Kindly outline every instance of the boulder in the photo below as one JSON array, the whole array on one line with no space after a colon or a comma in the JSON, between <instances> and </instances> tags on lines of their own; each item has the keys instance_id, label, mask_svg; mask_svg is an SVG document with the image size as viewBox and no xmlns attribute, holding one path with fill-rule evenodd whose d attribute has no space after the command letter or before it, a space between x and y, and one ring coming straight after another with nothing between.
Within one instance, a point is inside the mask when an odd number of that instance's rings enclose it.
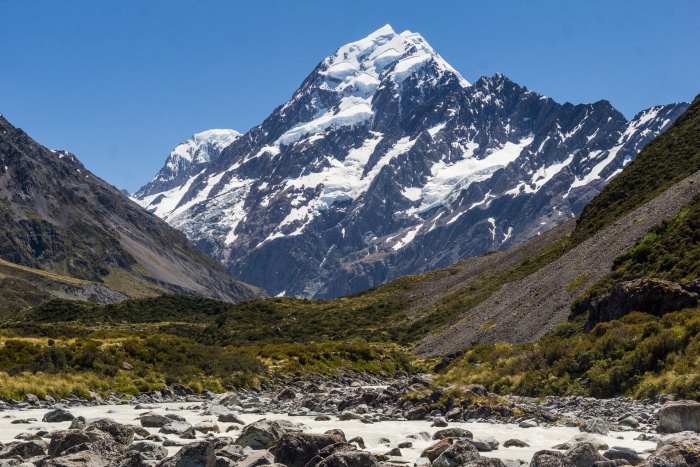
<instances>
[{"instance_id":1,"label":"boulder","mask_svg":"<svg viewBox=\"0 0 700 467\"><path fill-rule=\"evenodd\" d=\"M441 428L449 426L448 425L448 423L444 417L439 417L435 419L434 419L432 425L431 423L431 427L437 427Z\"/></svg>"},{"instance_id":2,"label":"boulder","mask_svg":"<svg viewBox=\"0 0 700 467\"><path fill-rule=\"evenodd\" d=\"M79 429L70 429L64 430L57 431L52 434L50 443L48 449L48 454L51 456L57 456L74 446L90 442L90 438L89 434Z\"/></svg>"},{"instance_id":3,"label":"boulder","mask_svg":"<svg viewBox=\"0 0 700 467\"><path fill-rule=\"evenodd\" d=\"M586 331L591 330L596 324L618 319L633 311L640 311L658 316L681 309L695 307L698 301L698 294L684 289L680 284L660 279L646 278L622 282L614 285L610 293L595 299L588 305L589 318L585 326Z\"/></svg>"},{"instance_id":4,"label":"boulder","mask_svg":"<svg viewBox=\"0 0 700 467\"><path fill-rule=\"evenodd\" d=\"M453 444L453 438L445 438L429 446L423 450L420 457L424 457L428 458L432 463L445 451Z\"/></svg>"},{"instance_id":5,"label":"boulder","mask_svg":"<svg viewBox=\"0 0 700 467\"><path fill-rule=\"evenodd\" d=\"M218 405L222 406L227 407L241 406L241 402L236 393L231 392L225 393L218 396L210 402L212 406Z\"/></svg>"},{"instance_id":6,"label":"boulder","mask_svg":"<svg viewBox=\"0 0 700 467\"><path fill-rule=\"evenodd\" d=\"M165 425L160 428L159 433L168 434L174 434L180 436L182 436L186 434L190 434L194 435L194 429L192 425L186 422L172 421L166 425Z\"/></svg>"},{"instance_id":7,"label":"boulder","mask_svg":"<svg viewBox=\"0 0 700 467\"><path fill-rule=\"evenodd\" d=\"M168 450L160 444L149 441L137 441L127 447L127 452L133 452L138 454L139 459L143 462L160 460L166 458L168 455Z\"/></svg>"},{"instance_id":8,"label":"boulder","mask_svg":"<svg viewBox=\"0 0 700 467\"><path fill-rule=\"evenodd\" d=\"M645 460L641 465L645 467L687 467L688 465L682 452L677 447L668 445L670 446L664 446L660 449L659 449Z\"/></svg>"},{"instance_id":9,"label":"boulder","mask_svg":"<svg viewBox=\"0 0 700 467\"><path fill-rule=\"evenodd\" d=\"M203 421L194 425L193 428L196 432L200 432L205 434L208 433L220 433L220 429L218 425L210 421Z\"/></svg>"},{"instance_id":10,"label":"boulder","mask_svg":"<svg viewBox=\"0 0 700 467\"><path fill-rule=\"evenodd\" d=\"M169 424L172 420L168 417L162 415L151 413L141 415L140 422L143 427L154 428L159 428Z\"/></svg>"},{"instance_id":11,"label":"boulder","mask_svg":"<svg viewBox=\"0 0 700 467\"><path fill-rule=\"evenodd\" d=\"M503 446L507 448L510 447L517 447L521 448L525 447L529 447L529 444L521 440L517 439L510 439L506 441L505 441L503 445Z\"/></svg>"},{"instance_id":12,"label":"boulder","mask_svg":"<svg viewBox=\"0 0 700 467\"><path fill-rule=\"evenodd\" d=\"M111 463L106 459L94 452L89 450L83 450L83 451L67 454L63 456L47 459L42 462L42 467L106 467Z\"/></svg>"},{"instance_id":13,"label":"boulder","mask_svg":"<svg viewBox=\"0 0 700 467\"><path fill-rule=\"evenodd\" d=\"M473 438L473 434L469 431L462 428L455 427L436 431L433 436L433 440L438 440L448 438Z\"/></svg>"},{"instance_id":14,"label":"boulder","mask_svg":"<svg viewBox=\"0 0 700 467\"><path fill-rule=\"evenodd\" d=\"M669 401L659 410L658 415L659 419L658 424L658 428L660 432L669 433L675 433L685 431L692 431L696 432L700 431L700 403L692 400Z\"/></svg>"},{"instance_id":15,"label":"boulder","mask_svg":"<svg viewBox=\"0 0 700 467\"><path fill-rule=\"evenodd\" d=\"M245 423L241 417L237 414L233 412L226 412L218 415L217 422L226 423L237 423L235 424L245 425Z\"/></svg>"},{"instance_id":16,"label":"boulder","mask_svg":"<svg viewBox=\"0 0 700 467\"><path fill-rule=\"evenodd\" d=\"M488 443L484 441L470 438L465 438L464 440L473 446L480 452L491 452L492 450L491 445Z\"/></svg>"},{"instance_id":17,"label":"boulder","mask_svg":"<svg viewBox=\"0 0 700 467\"><path fill-rule=\"evenodd\" d=\"M33 405L39 404L40 400L39 399L36 395L29 393L27 394L26 394L23 400L23 402Z\"/></svg>"},{"instance_id":18,"label":"boulder","mask_svg":"<svg viewBox=\"0 0 700 467\"><path fill-rule=\"evenodd\" d=\"M159 467L214 467L216 462L216 458L213 447L208 441L200 441L185 445L172 457L166 459L159 464Z\"/></svg>"},{"instance_id":19,"label":"boulder","mask_svg":"<svg viewBox=\"0 0 700 467\"><path fill-rule=\"evenodd\" d=\"M42 421L49 423L55 423L69 421L73 421L76 417L66 409L58 408L48 412L43 416Z\"/></svg>"},{"instance_id":20,"label":"boulder","mask_svg":"<svg viewBox=\"0 0 700 467\"><path fill-rule=\"evenodd\" d=\"M379 466L379 460L372 454L365 451L342 451L331 454L315 466L317 467L375 467Z\"/></svg>"},{"instance_id":21,"label":"boulder","mask_svg":"<svg viewBox=\"0 0 700 467\"><path fill-rule=\"evenodd\" d=\"M27 459L40 456L45 456L47 453L47 447L44 441L37 440L32 440L23 442L12 445L7 451L3 452L0 457L7 458L19 457L22 459Z\"/></svg>"},{"instance_id":22,"label":"boulder","mask_svg":"<svg viewBox=\"0 0 700 467\"><path fill-rule=\"evenodd\" d=\"M563 450L568 450L572 448L575 444L583 442L588 442L593 444L597 450L607 450L608 446L605 441L594 435L589 433L581 433L576 435L572 438L566 442L552 447L552 449Z\"/></svg>"},{"instance_id":23,"label":"boulder","mask_svg":"<svg viewBox=\"0 0 700 467\"><path fill-rule=\"evenodd\" d=\"M287 430L284 429L281 424L276 421L269 421L264 419L248 425L244 427L240 435L235 442L238 445L245 447L247 446L253 449L267 449L274 446L280 440Z\"/></svg>"},{"instance_id":24,"label":"boulder","mask_svg":"<svg viewBox=\"0 0 700 467\"><path fill-rule=\"evenodd\" d=\"M331 434L291 433L285 433L277 443L274 449L274 454L275 462L287 465L289 467L303 467L312 459L319 454L322 449L333 444L345 442L345 438L337 435Z\"/></svg>"},{"instance_id":25,"label":"boulder","mask_svg":"<svg viewBox=\"0 0 700 467\"><path fill-rule=\"evenodd\" d=\"M530 467L575 467L575 465L566 454L558 451L543 450L535 453L530 463Z\"/></svg>"},{"instance_id":26,"label":"boulder","mask_svg":"<svg viewBox=\"0 0 700 467\"><path fill-rule=\"evenodd\" d=\"M461 466L470 461L478 460L480 457L476 448L468 442L464 440L457 440L437 457L432 464L433 467L456 467Z\"/></svg>"},{"instance_id":27,"label":"boulder","mask_svg":"<svg viewBox=\"0 0 700 467\"><path fill-rule=\"evenodd\" d=\"M69 428L72 429L81 429L85 428L86 424L86 419L82 416L78 416L73 419Z\"/></svg>"},{"instance_id":28,"label":"boulder","mask_svg":"<svg viewBox=\"0 0 700 467\"><path fill-rule=\"evenodd\" d=\"M520 428L534 428L539 426L538 420L530 419L529 420L525 420L520 422L519 425Z\"/></svg>"},{"instance_id":29,"label":"boulder","mask_svg":"<svg viewBox=\"0 0 700 467\"><path fill-rule=\"evenodd\" d=\"M118 443L125 446L129 445L133 442L136 426L118 423L110 419L102 418L104 419L90 420L84 431L91 431L98 430L110 434L114 439Z\"/></svg>"},{"instance_id":30,"label":"boulder","mask_svg":"<svg viewBox=\"0 0 700 467\"><path fill-rule=\"evenodd\" d=\"M589 442L583 442L573 445L566 453L566 455L576 467L589 467L594 463L600 461L605 461L606 459L601 455L593 444Z\"/></svg>"},{"instance_id":31,"label":"boulder","mask_svg":"<svg viewBox=\"0 0 700 467\"><path fill-rule=\"evenodd\" d=\"M609 431L609 427L607 423L603 419L597 418L593 418L591 419L585 420L583 424L579 428L580 431L595 434L603 435L607 435Z\"/></svg>"},{"instance_id":32,"label":"boulder","mask_svg":"<svg viewBox=\"0 0 700 467\"><path fill-rule=\"evenodd\" d=\"M604 457L610 460L616 460L621 459L626 461L633 465L639 464L643 460L636 451L632 449L620 446L612 446L611 448L603 453Z\"/></svg>"}]
</instances>

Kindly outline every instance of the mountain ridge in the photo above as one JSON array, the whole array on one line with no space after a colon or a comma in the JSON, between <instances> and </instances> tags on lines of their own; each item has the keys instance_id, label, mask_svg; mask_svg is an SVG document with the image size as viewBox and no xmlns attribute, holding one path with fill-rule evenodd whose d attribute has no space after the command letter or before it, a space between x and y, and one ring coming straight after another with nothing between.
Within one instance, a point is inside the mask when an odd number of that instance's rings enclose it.
<instances>
[{"instance_id":1,"label":"mountain ridge","mask_svg":"<svg viewBox=\"0 0 700 467\"><path fill-rule=\"evenodd\" d=\"M18 266L13 273L6 267L5 272L15 278L22 267L30 268L35 279L44 271L54 273L57 287L40 284L40 289L53 296L89 298L93 292L98 293L95 299L112 301L134 296L144 296L170 292L205 294L224 300L237 301L263 296L258 290L236 280L217 263L197 249L180 233L159 219L146 213L115 188L89 172L74 155L67 152L47 149L36 142L20 129L14 127L4 117L0 117L0 214L5 221L0 227L0 258ZM85 282L80 287L71 289L71 277Z\"/></svg>"},{"instance_id":2,"label":"mountain ridge","mask_svg":"<svg viewBox=\"0 0 700 467\"><path fill-rule=\"evenodd\" d=\"M418 33L397 34L387 26L361 40L346 45L319 63L288 102L278 107L263 122L225 148L218 157L177 188L136 198L140 204L182 231L204 251L212 255L236 275L267 290L269 294L329 298L365 290L401 276L447 266L462 258L512 247L574 216L646 143L670 125L688 104L658 106L639 113L630 123L606 101L589 104L561 104L518 85L500 73L469 83L437 54Z\"/></svg>"}]
</instances>

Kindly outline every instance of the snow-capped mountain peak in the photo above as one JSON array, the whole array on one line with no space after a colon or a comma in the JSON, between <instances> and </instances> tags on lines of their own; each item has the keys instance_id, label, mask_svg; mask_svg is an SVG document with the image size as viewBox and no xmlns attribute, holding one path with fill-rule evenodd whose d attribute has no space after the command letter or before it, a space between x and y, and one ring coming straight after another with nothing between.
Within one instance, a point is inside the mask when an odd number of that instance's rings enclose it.
<instances>
[{"instance_id":1,"label":"snow-capped mountain peak","mask_svg":"<svg viewBox=\"0 0 700 467\"><path fill-rule=\"evenodd\" d=\"M265 121L228 145L216 159L191 166L167 184L155 181L135 196L142 205L182 231L245 281L265 288L268 293L328 297L357 292L397 277L448 265L468 255L508 248L572 217L656 135L665 129L687 106L681 103L652 109L629 122L606 101L582 105L563 104L519 86L500 73L469 84L418 34L408 31L398 34L388 25L357 41L343 46L318 64L288 102L276 109Z\"/></svg>"},{"instance_id":2,"label":"snow-capped mountain peak","mask_svg":"<svg viewBox=\"0 0 700 467\"><path fill-rule=\"evenodd\" d=\"M202 167L218 157L224 149L239 138L241 134L235 130L227 129L211 129L196 134L176 147L166 159L165 165L151 182L139 190L134 196L138 198L154 193L158 193L177 186L180 181L193 175L200 171Z\"/></svg>"}]
</instances>

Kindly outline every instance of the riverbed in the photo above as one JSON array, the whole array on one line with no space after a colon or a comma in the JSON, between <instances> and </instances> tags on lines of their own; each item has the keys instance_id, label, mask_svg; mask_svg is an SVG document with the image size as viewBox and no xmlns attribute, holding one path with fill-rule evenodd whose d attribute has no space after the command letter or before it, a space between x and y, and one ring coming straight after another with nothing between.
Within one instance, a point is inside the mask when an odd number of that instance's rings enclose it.
<instances>
[{"instance_id":1,"label":"riverbed","mask_svg":"<svg viewBox=\"0 0 700 467\"><path fill-rule=\"evenodd\" d=\"M413 463L425 448L435 442L419 435L423 431L431 436L441 428L431 427L431 422L423 420L411 421L394 420L368 424L356 420L340 421L336 416L329 421L316 421L310 416L294 416L266 413L243 413L239 415L247 425L263 418L271 420L285 420L306 425L305 432L320 433L333 429L341 429L348 440L358 436L362 437L366 445L366 450L379 454L384 454L401 443L412 442L412 448L401 448L402 457L394 459ZM557 426L547 427L521 428L515 424L478 423L450 422L449 427L465 428L473 433L475 439L493 437L500 442L499 449L489 452L482 452L483 456L504 459L521 459L528 462L536 451L547 449L569 440L580 432L577 428ZM132 405L73 406L68 409L74 415L90 418L109 418L119 422L140 426L137 416L146 412L162 414L175 413L182 416L192 425L204 421L216 422L221 431L217 436L237 437L238 430L225 433L227 429L235 424L217 422L215 416L201 414L204 410L203 405L180 402L148 404L149 408L138 410ZM54 431L68 428L71 422L49 423L40 421L48 409L25 408L4 410L0 414L0 441L6 443L13 440L19 433L34 433L40 430ZM636 431L612 432L607 436L595 435L610 446L621 446L631 448L641 454L646 450L656 448L656 442L634 440L641 433ZM510 439L518 439L527 443L529 448L503 447L504 442ZM177 435L158 435L183 444L194 441L181 439ZM11 424L17 419L36 419L26 424ZM180 448L176 446L167 448L170 455L175 454ZM158 428L145 428L152 434L158 434ZM198 433L196 439L205 439L205 435ZM382 438L389 439L389 444L382 442Z\"/></svg>"}]
</instances>

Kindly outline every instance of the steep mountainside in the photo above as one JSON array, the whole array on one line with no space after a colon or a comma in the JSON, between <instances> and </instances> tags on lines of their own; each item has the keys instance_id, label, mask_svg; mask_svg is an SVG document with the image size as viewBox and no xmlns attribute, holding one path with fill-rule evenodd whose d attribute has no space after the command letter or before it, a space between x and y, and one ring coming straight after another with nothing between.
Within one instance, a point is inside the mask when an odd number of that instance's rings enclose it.
<instances>
[{"instance_id":1,"label":"steep mountainside","mask_svg":"<svg viewBox=\"0 0 700 467\"><path fill-rule=\"evenodd\" d=\"M91 289L95 301L111 301L129 296L146 296L169 291L210 296L229 301L238 301L260 297L261 291L236 280L222 267L191 244L186 237L156 217L148 214L114 188L92 174L69 152L47 150L0 116L0 215L3 221L0 227L0 257L13 265L4 264L2 271L4 277L19 277L52 295L91 299ZM52 284L35 282L37 277L50 278ZM79 290L70 289L70 284L81 286Z\"/></svg>"},{"instance_id":2,"label":"steep mountainside","mask_svg":"<svg viewBox=\"0 0 700 467\"><path fill-rule=\"evenodd\" d=\"M388 25L360 41L346 45L320 63L287 103L277 109L262 123L232 143L198 173L173 185L161 186L156 179L136 195L142 205L176 227L242 279L266 289L268 293L328 298L364 290L401 276L447 266L462 258L517 245L572 217L653 138L668 127L688 105L678 104L650 108L629 121L606 101L583 105L559 104L497 74L470 85L416 33L396 34Z\"/></svg>"}]
</instances>

